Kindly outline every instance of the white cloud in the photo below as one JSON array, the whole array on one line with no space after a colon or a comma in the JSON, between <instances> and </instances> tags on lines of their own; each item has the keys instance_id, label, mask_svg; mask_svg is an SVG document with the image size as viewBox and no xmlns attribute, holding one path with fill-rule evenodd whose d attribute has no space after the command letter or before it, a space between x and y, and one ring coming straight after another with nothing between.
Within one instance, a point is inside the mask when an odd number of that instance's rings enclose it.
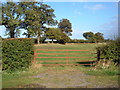
<instances>
[{"instance_id":1,"label":"white cloud","mask_svg":"<svg viewBox=\"0 0 120 90\"><path fill-rule=\"evenodd\" d=\"M78 10L74 10L74 13L78 15L81 15L83 13Z\"/></svg>"},{"instance_id":2,"label":"white cloud","mask_svg":"<svg viewBox=\"0 0 120 90\"><path fill-rule=\"evenodd\" d=\"M81 15L81 12L78 11L78 13L77 11L78 15Z\"/></svg>"},{"instance_id":3,"label":"white cloud","mask_svg":"<svg viewBox=\"0 0 120 90\"><path fill-rule=\"evenodd\" d=\"M97 4L92 6L90 5L85 5L84 8L95 11L96 10L106 9L105 8L105 6L101 4Z\"/></svg>"}]
</instances>

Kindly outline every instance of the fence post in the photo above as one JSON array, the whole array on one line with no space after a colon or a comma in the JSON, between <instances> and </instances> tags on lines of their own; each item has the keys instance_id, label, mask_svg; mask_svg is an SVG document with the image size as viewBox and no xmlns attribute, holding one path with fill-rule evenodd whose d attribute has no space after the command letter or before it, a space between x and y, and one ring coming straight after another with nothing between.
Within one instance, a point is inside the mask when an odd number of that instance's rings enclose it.
<instances>
[{"instance_id":1,"label":"fence post","mask_svg":"<svg viewBox=\"0 0 120 90\"><path fill-rule=\"evenodd\" d=\"M34 59L33 64L37 63L36 62L36 50L34 50Z\"/></svg>"},{"instance_id":2,"label":"fence post","mask_svg":"<svg viewBox=\"0 0 120 90\"><path fill-rule=\"evenodd\" d=\"M100 50L97 50L97 63L100 59Z\"/></svg>"}]
</instances>

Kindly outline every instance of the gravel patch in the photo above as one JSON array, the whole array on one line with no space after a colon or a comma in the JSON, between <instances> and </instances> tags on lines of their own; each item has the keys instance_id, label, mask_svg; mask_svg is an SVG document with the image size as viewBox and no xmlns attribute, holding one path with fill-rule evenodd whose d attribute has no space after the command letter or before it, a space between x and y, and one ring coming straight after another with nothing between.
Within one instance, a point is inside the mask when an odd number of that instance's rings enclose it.
<instances>
[{"instance_id":1,"label":"gravel patch","mask_svg":"<svg viewBox=\"0 0 120 90\"><path fill-rule=\"evenodd\" d=\"M72 71L62 71L58 70L60 71L50 71L43 73L38 74L40 75L33 76L33 78L37 78L43 81L42 84L43 85L47 87L45 88L53 88L53 87L57 88L61 88L76 87L85 87L89 84L91 83L88 82L83 78L88 77L90 76L88 75L87 75L81 72L76 70Z\"/></svg>"}]
</instances>

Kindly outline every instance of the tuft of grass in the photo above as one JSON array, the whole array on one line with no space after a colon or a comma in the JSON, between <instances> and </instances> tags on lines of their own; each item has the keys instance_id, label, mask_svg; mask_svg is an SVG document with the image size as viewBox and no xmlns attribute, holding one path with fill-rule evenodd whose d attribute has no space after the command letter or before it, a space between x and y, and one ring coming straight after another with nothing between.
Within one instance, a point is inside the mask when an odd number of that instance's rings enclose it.
<instances>
[{"instance_id":1,"label":"tuft of grass","mask_svg":"<svg viewBox=\"0 0 120 90\"><path fill-rule=\"evenodd\" d=\"M102 76L106 76L104 75L110 76L119 75L120 73L119 74L118 70L112 70L114 71L110 70L91 70L84 72L89 75Z\"/></svg>"}]
</instances>

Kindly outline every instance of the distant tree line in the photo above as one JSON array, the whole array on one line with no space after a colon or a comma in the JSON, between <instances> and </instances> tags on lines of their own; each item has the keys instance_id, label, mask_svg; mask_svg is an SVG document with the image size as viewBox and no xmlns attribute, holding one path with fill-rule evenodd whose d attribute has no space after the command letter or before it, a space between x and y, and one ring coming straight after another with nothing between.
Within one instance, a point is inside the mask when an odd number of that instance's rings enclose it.
<instances>
[{"instance_id":1,"label":"distant tree line","mask_svg":"<svg viewBox=\"0 0 120 90\"><path fill-rule=\"evenodd\" d=\"M85 37L89 42L93 43L104 42L104 40L103 33L98 32L94 34L93 32L85 32L84 34L83 32L83 37Z\"/></svg>"}]
</instances>

